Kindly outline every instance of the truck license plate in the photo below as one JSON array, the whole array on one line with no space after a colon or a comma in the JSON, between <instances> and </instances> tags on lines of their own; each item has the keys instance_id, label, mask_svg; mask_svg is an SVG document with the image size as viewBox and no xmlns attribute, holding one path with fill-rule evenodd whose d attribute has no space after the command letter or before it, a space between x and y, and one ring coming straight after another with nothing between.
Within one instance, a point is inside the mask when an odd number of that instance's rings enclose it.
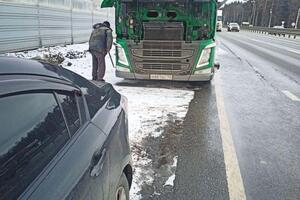
<instances>
[{"instance_id":1,"label":"truck license plate","mask_svg":"<svg viewBox=\"0 0 300 200\"><path fill-rule=\"evenodd\" d=\"M172 80L172 75L165 75L155 74L151 74L150 77L150 79L161 80Z\"/></svg>"}]
</instances>

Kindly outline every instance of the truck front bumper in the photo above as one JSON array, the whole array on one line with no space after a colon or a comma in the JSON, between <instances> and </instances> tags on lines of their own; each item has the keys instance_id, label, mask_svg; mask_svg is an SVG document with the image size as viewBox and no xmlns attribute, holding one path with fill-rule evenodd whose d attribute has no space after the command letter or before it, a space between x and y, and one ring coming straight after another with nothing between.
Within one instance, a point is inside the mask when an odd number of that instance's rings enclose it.
<instances>
[{"instance_id":1,"label":"truck front bumper","mask_svg":"<svg viewBox=\"0 0 300 200\"><path fill-rule=\"evenodd\" d=\"M126 79L141 80L163 80L182 81L208 81L212 79L214 74L213 72L211 73L200 74L186 75L168 75L172 77L170 78L151 78L151 75L149 74L140 74L128 72L125 72L116 70L116 76L122 78Z\"/></svg>"}]
</instances>

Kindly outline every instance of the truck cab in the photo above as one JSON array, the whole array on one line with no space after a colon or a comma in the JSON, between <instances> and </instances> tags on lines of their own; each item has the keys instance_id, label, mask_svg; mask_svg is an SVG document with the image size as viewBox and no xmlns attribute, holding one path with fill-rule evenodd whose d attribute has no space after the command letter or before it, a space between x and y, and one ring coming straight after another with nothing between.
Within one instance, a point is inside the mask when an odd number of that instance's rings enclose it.
<instances>
[{"instance_id":1,"label":"truck cab","mask_svg":"<svg viewBox=\"0 0 300 200\"><path fill-rule=\"evenodd\" d=\"M116 47L116 76L128 79L143 79L166 80L189 81L207 81L212 79L214 72L215 38L217 5L216 0L160 0L156 1L144 0L103 0L101 7L115 7Z\"/></svg>"}]
</instances>

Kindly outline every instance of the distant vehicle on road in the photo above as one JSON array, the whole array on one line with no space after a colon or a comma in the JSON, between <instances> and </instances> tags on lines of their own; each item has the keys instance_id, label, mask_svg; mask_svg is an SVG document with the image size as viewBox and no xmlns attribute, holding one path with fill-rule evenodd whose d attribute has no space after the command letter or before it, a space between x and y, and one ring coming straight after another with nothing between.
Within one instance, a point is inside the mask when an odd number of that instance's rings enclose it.
<instances>
[{"instance_id":1,"label":"distant vehicle on road","mask_svg":"<svg viewBox=\"0 0 300 200\"><path fill-rule=\"evenodd\" d=\"M41 62L8 57L0 57L0 125L1 129L0 140L0 199L32 199L36 200L87 199L104 200L109 199L124 200L129 199L129 190L132 180L132 172L130 151L128 137L127 109L127 100L115 90L110 84L102 83L96 85L76 74L61 67L56 66Z\"/></svg>"},{"instance_id":2,"label":"distant vehicle on road","mask_svg":"<svg viewBox=\"0 0 300 200\"><path fill-rule=\"evenodd\" d=\"M240 28L238 24L236 23L229 23L228 27L227 28L228 31L231 32L235 31L238 32L240 31Z\"/></svg>"},{"instance_id":3,"label":"distant vehicle on road","mask_svg":"<svg viewBox=\"0 0 300 200\"><path fill-rule=\"evenodd\" d=\"M217 10L217 25L216 30L217 32L221 32L222 30L223 24L222 20L223 22L222 11L223 10Z\"/></svg>"},{"instance_id":4,"label":"distant vehicle on road","mask_svg":"<svg viewBox=\"0 0 300 200\"><path fill-rule=\"evenodd\" d=\"M242 27L250 27L250 23L248 22L242 22Z\"/></svg>"}]
</instances>

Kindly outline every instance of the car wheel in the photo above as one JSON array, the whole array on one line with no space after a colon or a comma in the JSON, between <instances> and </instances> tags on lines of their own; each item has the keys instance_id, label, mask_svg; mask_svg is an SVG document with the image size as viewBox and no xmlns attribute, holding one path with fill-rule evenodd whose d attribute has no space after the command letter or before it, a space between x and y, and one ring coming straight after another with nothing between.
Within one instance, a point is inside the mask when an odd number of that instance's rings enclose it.
<instances>
[{"instance_id":1,"label":"car wheel","mask_svg":"<svg viewBox=\"0 0 300 200\"><path fill-rule=\"evenodd\" d=\"M129 185L126 177L124 173L123 172L119 180L115 194L115 200L129 200Z\"/></svg>"}]
</instances>

